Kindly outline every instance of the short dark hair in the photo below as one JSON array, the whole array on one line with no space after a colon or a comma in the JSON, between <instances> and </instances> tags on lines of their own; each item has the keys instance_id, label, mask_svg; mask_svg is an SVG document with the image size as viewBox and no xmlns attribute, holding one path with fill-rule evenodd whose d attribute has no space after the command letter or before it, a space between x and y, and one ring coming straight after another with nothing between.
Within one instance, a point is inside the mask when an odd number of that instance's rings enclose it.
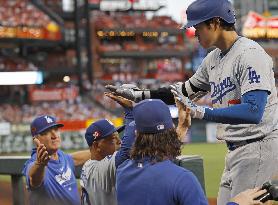
<instances>
[{"instance_id":1,"label":"short dark hair","mask_svg":"<svg viewBox=\"0 0 278 205\"><path fill-rule=\"evenodd\" d=\"M175 128L171 128L171 129L164 130L166 131L160 133L152 134L137 133L137 136L134 144L131 150L131 159L138 161L139 161L145 157L151 158L150 159L153 164L154 163L162 161L166 159L170 159L171 160L175 158L181 154L181 147L182 143L179 139L176 131Z\"/></svg>"},{"instance_id":2,"label":"short dark hair","mask_svg":"<svg viewBox=\"0 0 278 205\"><path fill-rule=\"evenodd\" d=\"M220 25L224 30L229 31L234 31L236 30L235 25L235 23L229 23L227 22L223 19L219 17L216 17L209 19L203 22L207 25L209 25L215 21L215 19L219 19L220 23Z\"/></svg>"}]
</instances>

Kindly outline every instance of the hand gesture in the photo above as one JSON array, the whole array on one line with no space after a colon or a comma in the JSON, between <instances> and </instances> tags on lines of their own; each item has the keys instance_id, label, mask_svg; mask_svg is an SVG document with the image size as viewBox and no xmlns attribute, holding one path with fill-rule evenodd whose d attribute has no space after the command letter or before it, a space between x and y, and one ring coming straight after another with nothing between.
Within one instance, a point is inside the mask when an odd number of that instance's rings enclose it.
<instances>
[{"instance_id":1,"label":"hand gesture","mask_svg":"<svg viewBox=\"0 0 278 205\"><path fill-rule=\"evenodd\" d=\"M39 166L43 165L41 166L46 166L48 162L51 158L51 157L48 152L44 144L41 144L39 140L36 138L34 138L33 141L35 144L37 148L37 158L35 164L39 165Z\"/></svg>"},{"instance_id":2,"label":"hand gesture","mask_svg":"<svg viewBox=\"0 0 278 205\"><path fill-rule=\"evenodd\" d=\"M256 188L252 189L247 189L247 190L240 193L232 199L231 200L231 201L236 203L240 205L261 205L264 204L259 201L260 200L255 200L255 198L267 192L265 191L267 190L260 190L260 188Z\"/></svg>"},{"instance_id":3,"label":"hand gesture","mask_svg":"<svg viewBox=\"0 0 278 205\"><path fill-rule=\"evenodd\" d=\"M187 107L175 98L176 107L178 108L178 117L179 115L178 121L178 125L182 125L182 126L187 128L191 126L191 114L190 116L191 111L190 108Z\"/></svg>"},{"instance_id":4,"label":"hand gesture","mask_svg":"<svg viewBox=\"0 0 278 205\"><path fill-rule=\"evenodd\" d=\"M201 106L198 106L191 101L188 97L184 96L181 90L176 87L172 85L171 86L171 91L173 94L176 100L183 104L183 106L190 109L190 114L192 118L194 118L203 119L205 111L205 108Z\"/></svg>"},{"instance_id":5,"label":"hand gesture","mask_svg":"<svg viewBox=\"0 0 278 205\"><path fill-rule=\"evenodd\" d=\"M205 96L208 92L206 91L201 91L195 92L191 91L187 91L186 87L191 89L191 86L189 81L185 81L187 82L178 82L169 86L172 88L173 90L173 88L179 93L180 93L185 96L187 95L190 100L194 102L198 101L201 97ZM185 94L186 92L186 95Z\"/></svg>"},{"instance_id":6,"label":"hand gesture","mask_svg":"<svg viewBox=\"0 0 278 205\"><path fill-rule=\"evenodd\" d=\"M143 93L144 91L140 89L136 86L132 84L124 84L120 86L108 85L106 85L105 88L112 92L117 94L118 95L135 102L137 102L141 101L143 97Z\"/></svg>"},{"instance_id":7,"label":"hand gesture","mask_svg":"<svg viewBox=\"0 0 278 205\"><path fill-rule=\"evenodd\" d=\"M181 142L186 135L188 128L191 126L191 122L190 109L185 107L182 103L175 99L176 105L178 109L178 125L176 131Z\"/></svg>"},{"instance_id":8,"label":"hand gesture","mask_svg":"<svg viewBox=\"0 0 278 205\"><path fill-rule=\"evenodd\" d=\"M135 104L130 100L118 95L115 93L110 93L106 92L104 93L105 95L106 96L112 99L121 105L122 107L127 108L133 108L133 104Z\"/></svg>"}]
</instances>

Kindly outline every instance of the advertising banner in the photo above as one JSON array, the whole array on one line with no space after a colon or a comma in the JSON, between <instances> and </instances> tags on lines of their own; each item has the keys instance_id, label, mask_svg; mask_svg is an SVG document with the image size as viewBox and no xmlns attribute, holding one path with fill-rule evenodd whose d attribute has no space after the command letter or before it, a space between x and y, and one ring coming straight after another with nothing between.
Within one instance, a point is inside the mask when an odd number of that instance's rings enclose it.
<instances>
[{"instance_id":1,"label":"advertising banner","mask_svg":"<svg viewBox=\"0 0 278 205\"><path fill-rule=\"evenodd\" d=\"M30 101L34 102L37 101L52 101L69 100L73 100L79 95L79 91L77 87L71 87L67 88L36 88L32 89L29 91L29 95Z\"/></svg>"},{"instance_id":2,"label":"advertising banner","mask_svg":"<svg viewBox=\"0 0 278 205\"><path fill-rule=\"evenodd\" d=\"M278 38L278 16L266 17L263 16L257 13L250 11L243 26L242 34L247 37L250 38L254 38L254 39L258 38L273 39Z\"/></svg>"}]
</instances>

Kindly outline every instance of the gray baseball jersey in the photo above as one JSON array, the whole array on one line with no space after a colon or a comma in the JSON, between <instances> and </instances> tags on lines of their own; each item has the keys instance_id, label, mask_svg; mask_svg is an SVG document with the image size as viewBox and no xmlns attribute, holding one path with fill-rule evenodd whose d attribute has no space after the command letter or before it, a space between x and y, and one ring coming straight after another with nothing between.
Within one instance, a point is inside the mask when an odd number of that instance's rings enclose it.
<instances>
[{"instance_id":1,"label":"gray baseball jersey","mask_svg":"<svg viewBox=\"0 0 278 205\"><path fill-rule=\"evenodd\" d=\"M95 160L89 160L84 164L82 168L80 184L82 188L82 194L81 198L82 204L93 205L116 205L117 203L115 189L115 171L116 173L115 159L116 151L114 154L106 157L102 160L99 161Z\"/></svg>"},{"instance_id":2,"label":"gray baseball jersey","mask_svg":"<svg viewBox=\"0 0 278 205\"><path fill-rule=\"evenodd\" d=\"M196 73L190 78L190 82L197 87L211 92L211 97L213 108L223 108L239 104L242 95L249 91L256 90L265 90L269 92L267 102L262 120L258 125L252 124L240 124L236 125L224 124L219 124L217 131L217 138L223 140L234 141L238 141L266 136L274 130L278 129L278 120L277 91L275 85L275 81L273 69L273 62L271 58L258 43L244 37L240 37L234 44L226 55L222 57L220 49L216 48L206 56Z\"/></svg>"}]
</instances>

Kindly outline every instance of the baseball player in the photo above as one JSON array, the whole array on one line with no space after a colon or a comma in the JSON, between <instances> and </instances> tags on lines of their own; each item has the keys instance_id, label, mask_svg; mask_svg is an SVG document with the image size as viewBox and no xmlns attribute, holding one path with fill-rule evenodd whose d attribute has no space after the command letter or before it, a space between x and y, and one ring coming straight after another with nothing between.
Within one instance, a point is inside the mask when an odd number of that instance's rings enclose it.
<instances>
[{"instance_id":1,"label":"baseball player","mask_svg":"<svg viewBox=\"0 0 278 205\"><path fill-rule=\"evenodd\" d=\"M83 166L81 174L81 178L80 182L82 189L81 203L85 205L117 205L116 192L115 193L116 173L116 168L129 157L129 152L135 136L132 107L132 102L119 96L116 96L110 93L106 93L107 96L116 101L124 107L125 111L125 128L124 135L121 142L118 132L122 131L124 127L116 128L114 126L111 122L105 119L99 120L91 124L87 129L85 134L85 138L89 147L90 147L91 157Z\"/></svg>"},{"instance_id":2,"label":"baseball player","mask_svg":"<svg viewBox=\"0 0 278 205\"><path fill-rule=\"evenodd\" d=\"M126 160L118 167L116 179L117 200L119 205L151 205L155 204L164 205L194 205L208 205L207 200L201 187L196 177L189 171L174 164L172 160L180 154L180 150L181 142L176 131L167 105L160 100L156 99L155 100L149 99L141 102L136 105L133 110L136 130L136 138L131 153L131 159Z\"/></svg>"},{"instance_id":3,"label":"baseball player","mask_svg":"<svg viewBox=\"0 0 278 205\"><path fill-rule=\"evenodd\" d=\"M260 186L278 171L278 118L277 95L273 70L273 63L271 58L258 43L244 37L239 36L235 30L235 16L233 8L229 0L196 0L187 9L188 22L182 28L194 27L196 31L196 36L203 48L217 47L204 58L196 73L188 81L176 83L169 88L161 88L157 90L141 90L128 85L123 85L119 87L107 86L107 88L136 101L148 98L159 98L169 104L174 104L174 99L170 89L183 104L191 108L191 117L219 123L217 131L217 138L226 141L228 149L225 161L225 168L221 180L218 197L218 205L224 205L228 200L244 190ZM194 100L199 98L210 91L213 108L208 108L195 105Z\"/></svg>"},{"instance_id":4,"label":"baseball player","mask_svg":"<svg viewBox=\"0 0 278 205\"><path fill-rule=\"evenodd\" d=\"M153 99L143 101L134 106L133 110L136 132L136 138L131 151L131 157L117 167L116 186L118 204L123 205L151 205L155 204L164 205L208 205L208 202L198 181L194 175L186 169L175 165L172 160L180 153L180 148L181 144L178 134L174 127L168 107L161 100ZM263 203L253 199L264 194L267 190L260 190L257 188L244 191L232 199L226 205L258 205ZM186 128L190 123L190 113L183 111L179 108L179 121L177 129L179 129L179 125L184 124ZM182 132L187 132L184 128Z\"/></svg>"},{"instance_id":5,"label":"baseball player","mask_svg":"<svg viewBox=\"0 0 278 205\"><path fill-rule=\"evenodd\" d=\"M90 152L87 150L67 154L60 150L61 142L59 128L64 126L62 124L57 122L55 117L47 115L42 115L34 119L30 127L34 142L36 146L32 151L31 158L24 164L23 174L25 175L27 188L30 193L30 205L80 205L80 197L76 180L74 173L75 167L81 165L90 158Z\"/></svg>"}]
</instances>

